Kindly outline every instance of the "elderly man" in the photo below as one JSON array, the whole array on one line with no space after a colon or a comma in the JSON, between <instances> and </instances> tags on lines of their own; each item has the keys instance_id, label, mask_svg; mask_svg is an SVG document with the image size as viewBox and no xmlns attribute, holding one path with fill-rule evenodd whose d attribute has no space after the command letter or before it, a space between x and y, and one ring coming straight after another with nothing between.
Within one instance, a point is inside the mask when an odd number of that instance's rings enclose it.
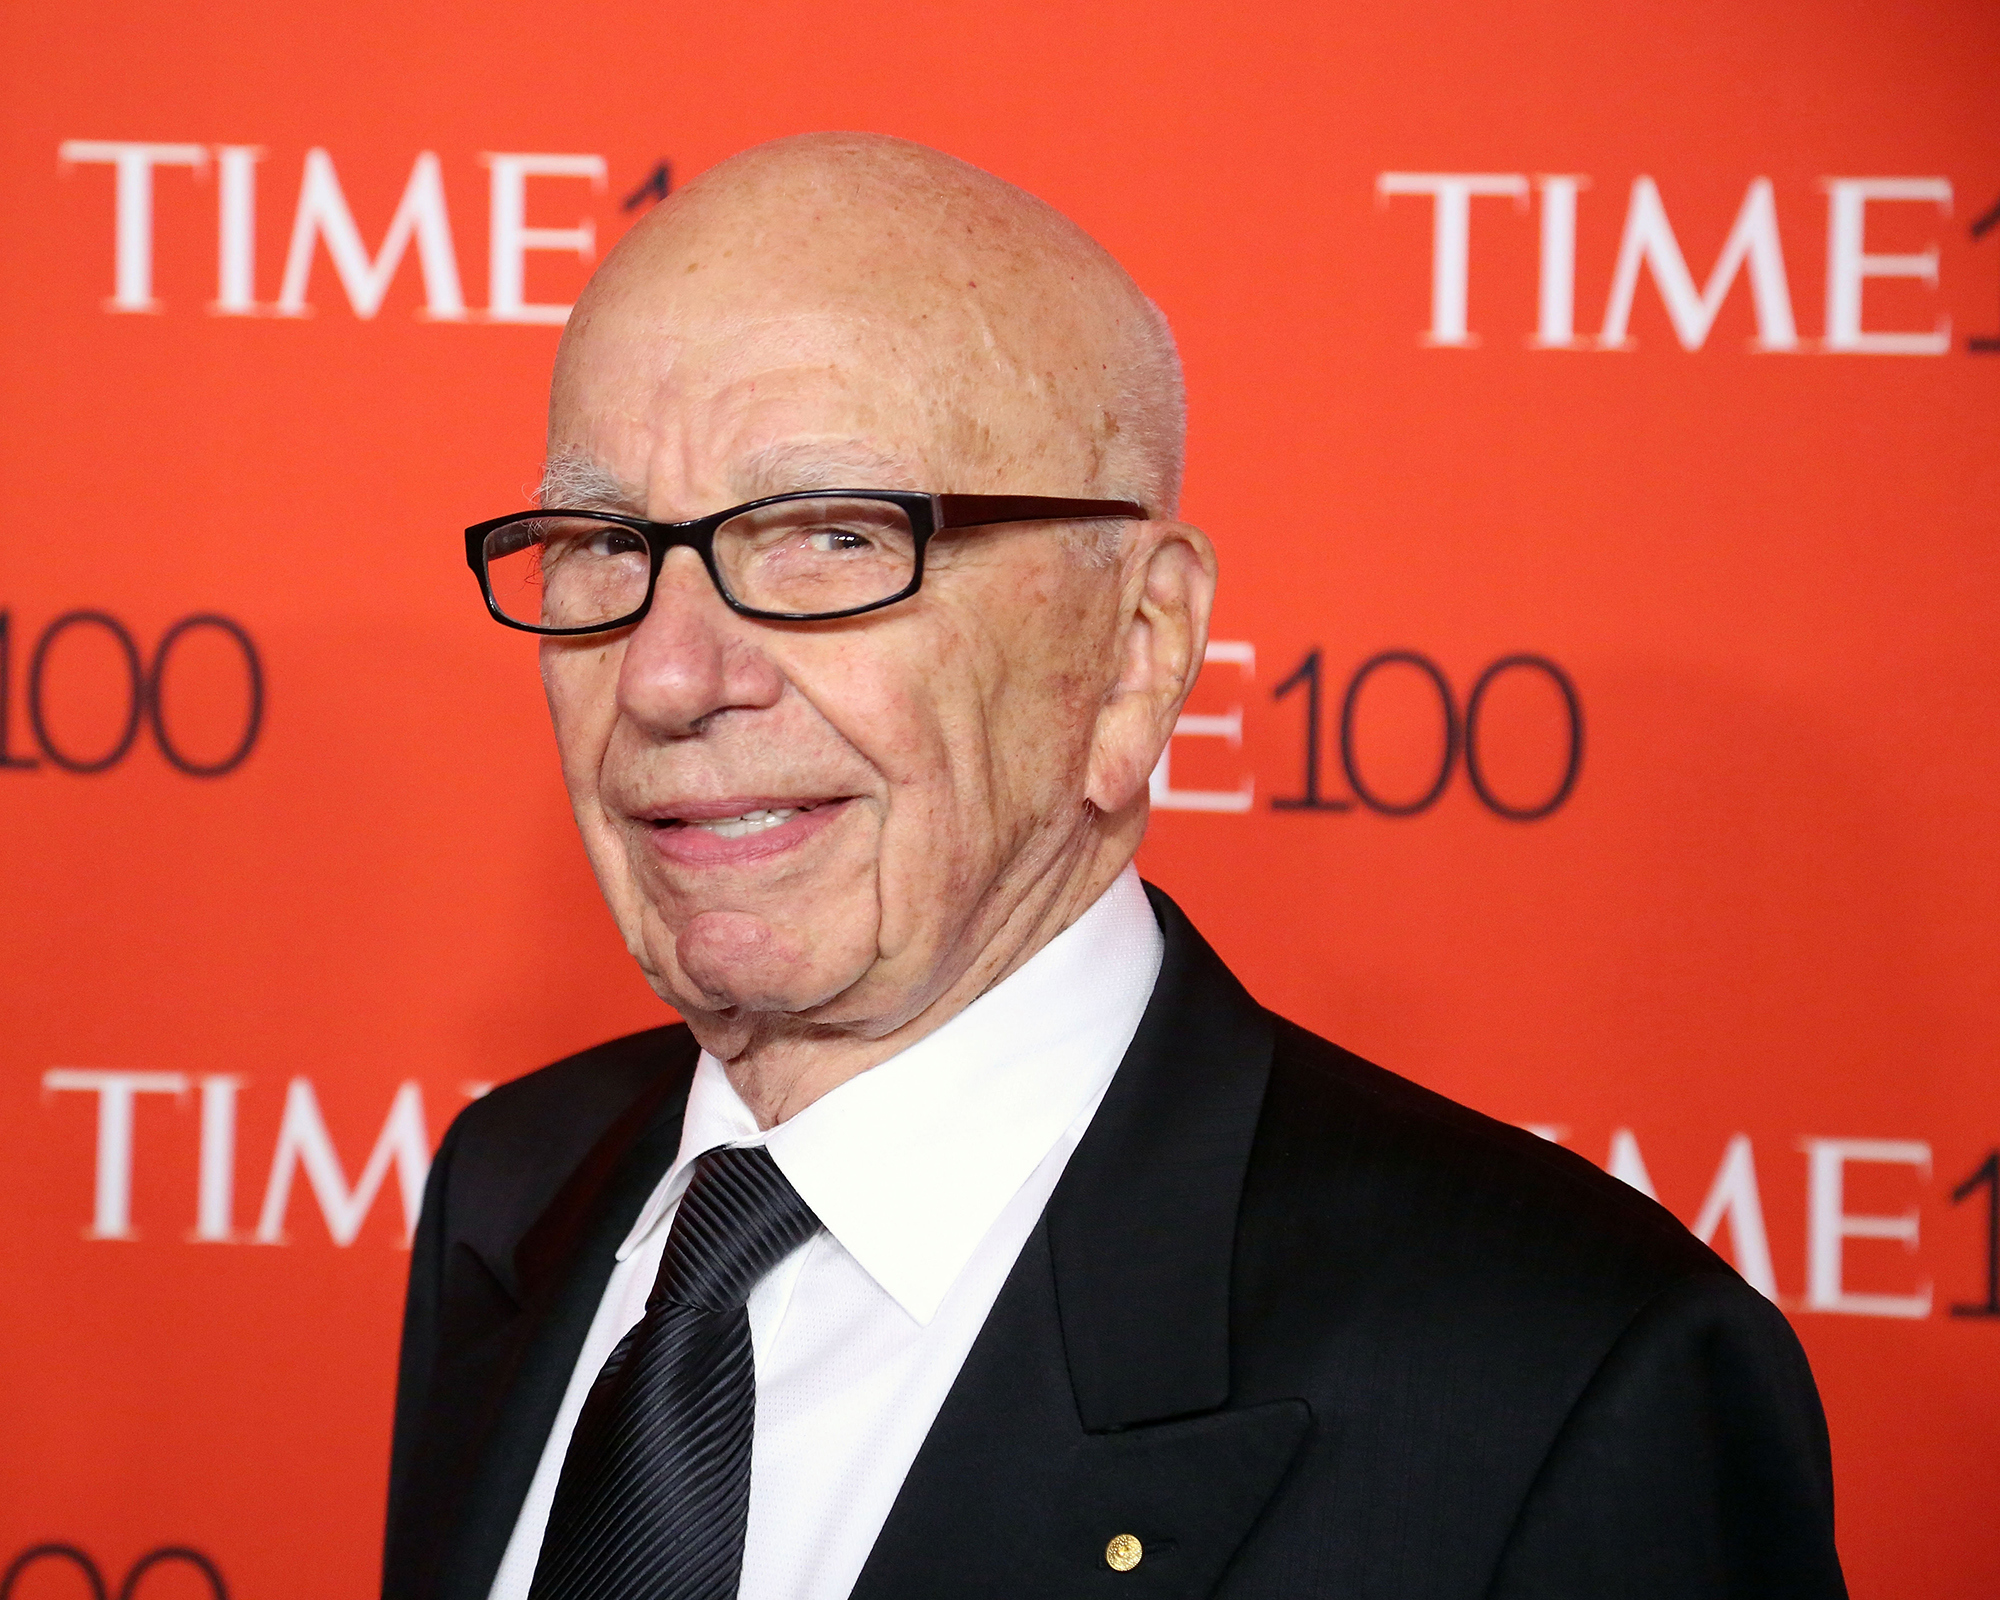
<instances>
[{"instance_id":1,"label":"elderly man","mask_svg":"<svg viewBox=\"0 0 2000 1600\"><path fill-rule=\"evenodd\" d=\"M752 149L661 206L612 253L578 304L557 357L542 508L469 529L467 550L498 620L542 634L542 674L579 831L633 956L686 1023L610 1043L507 1085L462 1113L438 1154L414 1251L398 1401L386 1577L390 1600L920 1600L1108 1594L1365 1597L1838 1596L1825 1430L1808 1371L1782 1318L1661 1210L1581 1161L1372 1067L1257 1007L1169 900L1134 875L1151 773L1202 658L1216 569L1208 539L1175 517L1182 434L1178 365L1162 319L1107 253L1049 208L972 167L898 140L826 135Z\"/></svg>"}]
</instances>

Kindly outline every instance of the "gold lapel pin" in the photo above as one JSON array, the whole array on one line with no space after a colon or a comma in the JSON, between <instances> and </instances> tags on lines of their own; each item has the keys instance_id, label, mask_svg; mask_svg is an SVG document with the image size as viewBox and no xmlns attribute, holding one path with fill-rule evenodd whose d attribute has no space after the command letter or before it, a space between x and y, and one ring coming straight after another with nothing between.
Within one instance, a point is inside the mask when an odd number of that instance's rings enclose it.
<instances>
[{"instance_id":1,"label":"gold lapel pin","mask_svg":"<svg viewBox=\"0 0 2000 1600\"><path fill-rule=\"evenodd\" d=\"M1116 1572L1128 1572L1140 1565L1144 1552L1142 1542L1134 1535L1122 1532L1110 1539L1104 1550L1104 1558L1107 1565Z\"/></svg>"}]
</instances>

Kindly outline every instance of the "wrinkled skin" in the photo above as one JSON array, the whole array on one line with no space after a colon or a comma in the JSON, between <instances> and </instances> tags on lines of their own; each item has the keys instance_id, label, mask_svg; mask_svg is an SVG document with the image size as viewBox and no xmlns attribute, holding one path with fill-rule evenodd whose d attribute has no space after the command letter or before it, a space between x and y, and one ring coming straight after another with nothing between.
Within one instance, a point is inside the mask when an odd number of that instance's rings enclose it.
<instances>
[{"instance_id":1,"label":"wrinkled skin","mask_svg":"<svg viewBox=\"0 0 2000 1600\"><path fill-rule=\"evenodd\" d=\"M1077 529L1040 523L947 533L934 542L922 591L894 608L844 622L784 625L743 619L726 609L692 551L671 552L649 616L621 633L543 642L542 672L574 812L595 871L632 954L768 1126L941 1024L1077 918L1130 860L1146 824L1147 780L1201 660L1215 575L1207 538L1163 510L1121 528L1113 561L1081 557ZM1128 497L1118 341L1133 337L1143 301L1109 256L1040 202L946 156L898 141L845 135L786 140L734 157L653 213L608 257L573 314L557 361L548 440L557 482L598 481L590 498L657 519L682 520L766 494L828 486ZM809 808L769 831L730 841L699 823L777 805Z\"/></svg>"}]
</instances>

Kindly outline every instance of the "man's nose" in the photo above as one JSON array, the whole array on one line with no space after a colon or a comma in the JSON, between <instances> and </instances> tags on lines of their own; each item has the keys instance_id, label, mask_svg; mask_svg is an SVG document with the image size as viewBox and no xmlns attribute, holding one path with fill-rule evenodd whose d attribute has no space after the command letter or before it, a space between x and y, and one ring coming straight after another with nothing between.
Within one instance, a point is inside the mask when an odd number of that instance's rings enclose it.
<instances>
[{"instance_id":1,"label":"man's nose","mask_svg":"<svg viewBox=\"0 0 2000 1600\"><path fill-rule=\"evenodd\" d=\"M696 551L680 547L667 553L648 614L628 636L618 682L620 713L657 737L683 737L700 731L703 724L721 711L763 709L775 704L785 686L783 674L761 647L756 624L733 613L718 594Z\"/></svg>"}]
</instances>

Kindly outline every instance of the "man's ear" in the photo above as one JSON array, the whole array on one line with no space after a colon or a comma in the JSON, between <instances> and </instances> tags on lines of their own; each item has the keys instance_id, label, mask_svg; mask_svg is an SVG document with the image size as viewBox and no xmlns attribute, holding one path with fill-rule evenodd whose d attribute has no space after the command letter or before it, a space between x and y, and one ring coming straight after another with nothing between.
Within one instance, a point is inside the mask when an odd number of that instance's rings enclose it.
<instances>
[{"instance_id":1,"label":"man's ear","mask_svg":"<svg viewBox=\"0 0 2000 1600\"><path fill-rule=\"evenodd\" d=\"M1149 780L1203 663L1216 583L1217 565L1213 546L1203 531L1181 521L1140 523L1121 559L1123 569L1117 639L1118 671L1099 712L1092 747L1086 796L1101 813L1116 814L1143 800Z\"/></svg>"}]
</instances>

